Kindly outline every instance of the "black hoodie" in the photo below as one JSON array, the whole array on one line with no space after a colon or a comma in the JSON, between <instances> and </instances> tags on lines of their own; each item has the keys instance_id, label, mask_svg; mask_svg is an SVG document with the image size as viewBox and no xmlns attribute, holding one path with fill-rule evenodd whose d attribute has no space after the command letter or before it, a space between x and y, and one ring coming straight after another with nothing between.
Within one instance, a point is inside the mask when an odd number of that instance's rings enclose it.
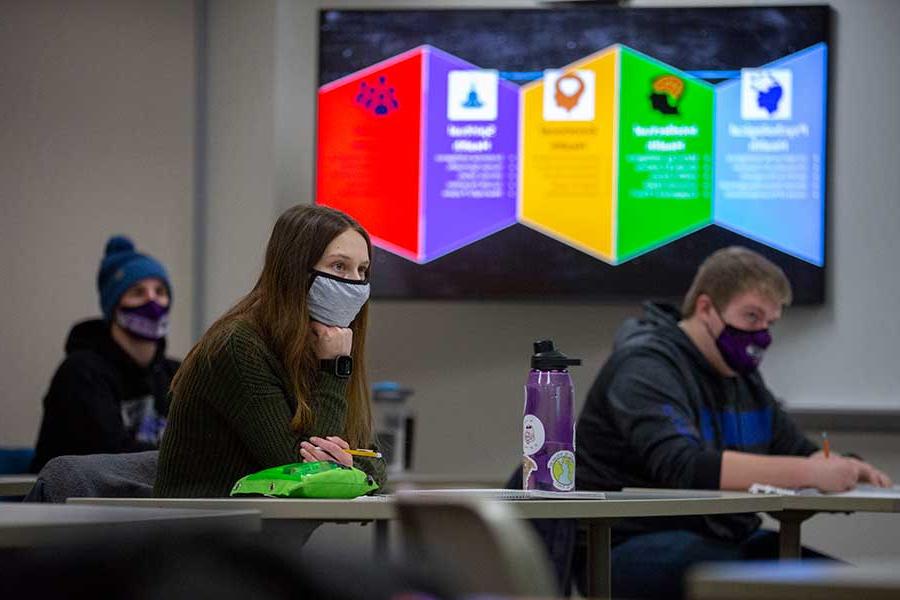
<instances>
[{"instance_id":1,"label":"black hoodie","mask_svg":"<svg viewBox=\"0 0 900 600\"><path fill-rule=\"evenodd\" d=\"M147 367L139 366L111 337L109 323L98 319L77 323L69 334L65 347L66 357L55 373L43 403L44 413L31 470L36 473L52 458L56 456L141 451L157 448L169 407L168 389L179 362L165 358L165 340L160 341L155 357Z\"/></svg>"},{"instance_id":2,"label":"black hoodie","mask_svg":"<svg viewBox=\"0 0 900 600\"><path fill-rule=\"evenodd\" d=\"M681 316L673 306L646 303L644 317L626 321L616 335L613 353L601 370L588 395L577 425L577 484L580 490L616 490L627 487L719 489L722 451L729 450L761 454L809 456L819 448L806 439L786 415L757 372L745 376L725 377L717 372L678 325ZM757 529L761 520L755 515L724 515L718 516L623 520L614 530L614 543L636 533L674 529L689 529L725 540L740 541Z\"/></svg>"}]
</instances>

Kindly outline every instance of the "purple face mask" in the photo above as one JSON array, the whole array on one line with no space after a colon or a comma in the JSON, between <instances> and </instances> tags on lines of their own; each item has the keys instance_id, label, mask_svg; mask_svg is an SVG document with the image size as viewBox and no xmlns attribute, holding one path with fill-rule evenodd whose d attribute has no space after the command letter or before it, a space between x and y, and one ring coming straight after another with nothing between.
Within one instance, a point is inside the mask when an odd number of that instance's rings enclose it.
<instances>
[{"instance_id":1,"label":"purple face mask","mask_svg":"<svg viewBox=\"0 0 900 600\"><path fill-rule=\"evenodd\" d=\"M161 305L152 300L138 307L120 307L116 312L116 322L124 329L137 338L149 341L156 341L165 337L169 330L169 307Z\"/></svg>"},{"instance_id":2,"label":"purple face mask","mask_svg":"<svg viewBox=\"0 0 900 600\"><path fill-rule=\"evenodd\" d=\"M728 366L736 372L742 374L749 374L756 370L761 362L765 351L772 342L772 337L768 329L753 331L742 330L727 324L716 339L716 345Z\"/></svg>"}]
</instances>

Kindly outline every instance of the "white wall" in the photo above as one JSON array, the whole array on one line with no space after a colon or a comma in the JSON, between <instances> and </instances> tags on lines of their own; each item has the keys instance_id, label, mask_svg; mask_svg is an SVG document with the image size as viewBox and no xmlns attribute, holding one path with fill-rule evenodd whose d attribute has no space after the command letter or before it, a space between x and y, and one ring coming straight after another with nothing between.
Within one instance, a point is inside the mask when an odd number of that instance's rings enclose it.
<instances>
[{"instance_id":1,"label":"white wall","mask_svg":"<svg viewBox=\"0 0 900 600\"><path fill-rule=\"evenodd\" d=\"M194 85L194 3L177 0L146 2L139 0L49 0L29 2L3 1L0 23L0 270L0 445L32 445L41 416L41 399L61 358L67 330L75 320L99 314L95 276L108 235L126 232L143 249L167 264L174 288L172 352L182 356L190 346L191 309L194 283L192 276Z\"/></svg>"},{"instance_id":2,"label":"white wall","mask_svg":"<svg viewBox=\"0 0 900 600\"><path fill-rule=\"evenodd\" d=\"M202 317L204 329L239 298L250 290L261 269L265 244L277 214L275 203L275 124L274 120L275 72L275 3L234 0L209 1L208 20L207 156L204 287Z\"/></svg>"}]
</instances>

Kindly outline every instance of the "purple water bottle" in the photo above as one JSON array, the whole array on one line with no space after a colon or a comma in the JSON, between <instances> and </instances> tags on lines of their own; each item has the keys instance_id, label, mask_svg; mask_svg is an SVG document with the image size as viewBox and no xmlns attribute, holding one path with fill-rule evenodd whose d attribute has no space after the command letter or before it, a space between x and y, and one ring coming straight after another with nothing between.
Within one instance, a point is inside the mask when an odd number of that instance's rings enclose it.
<instances>
[{"instance_id":1,"label":"purple water bottle","mask_svg":"<svg viewBox=\"0 0 900 600\"><path fill-rule=\"evenodd\" d=\"M534 354L531 359L531 369L525 389L525 403L523 425L523 488L561 492L575 490L575 441L573 411L573 386L567 367L581 364L581 360L567 357L555 349L552 340L542 340L534 343Z\"/></svg>"}]
</instances>

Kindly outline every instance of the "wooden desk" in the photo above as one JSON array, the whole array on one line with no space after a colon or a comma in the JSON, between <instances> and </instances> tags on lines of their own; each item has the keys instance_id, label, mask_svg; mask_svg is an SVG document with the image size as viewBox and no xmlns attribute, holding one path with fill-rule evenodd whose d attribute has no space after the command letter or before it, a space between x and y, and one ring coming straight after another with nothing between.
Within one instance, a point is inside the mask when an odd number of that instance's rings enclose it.
<instances>
[{"instance_id":1,"label":"wooden desk","mask_svg":"<svg viewBox=\"0 0 900 600\"><path fill-rule=\"evenodd\" d=\"M663 492L645 493L612 492L607 494L607 500L496 500L513 508L519 517L526 519L577 519L588 526L588 591L590 596L608 598L610 594L610 526L619 518L742 513L781 510L781 497L718 492L667 494ZM180 499L97 499L77 498L69 501L78 504L212 509L250 509L260 511L264 521L305 520L336 522L376 521L376 546L383 551L387 544L387 522L397 517L391 496L378 496L348 500L271 499L267 498Z\"/></svg>"},{"instance_id":2,"label":"wooden desk","mask_svg":"<svg viewBox=\"0 0 900 600\"><path fill-rule=\"evenodd\" d=\"M704 564L689 574L686 585L688 598L695 600L748 600L762 598L769 600L791 600L815 598L821 600L886 600L900 598L900 564L888 564L884 563L859 566L811 561L797 563L755 562Z\"/></svg>"},{"instance_id":3,"label":"wooden desk","mask_svg":"<svg viewBox=\"0 0 900 600\"><path fill-rule=\"evenodd\" d=\"M37 479L37 475L29 475L0 475L0 497L9 496L25 496L30 491Z\"/></svg>"},{"instance_id":4,"label":"wooden desk","mask_svg":"<svg viewBox=\"0 0 900 600\"><path fill-rule=\"evenodd\" d=\"M261 530L260 512L251 510L182 510L124 507L96 506L81 506L55 504L7 503L0 510L0 547L7 548L49 545L88 541L97 537L125 533L163 532L167 534L215 531L242 532L257 532Z\"/></svg>"}]
</instances>

